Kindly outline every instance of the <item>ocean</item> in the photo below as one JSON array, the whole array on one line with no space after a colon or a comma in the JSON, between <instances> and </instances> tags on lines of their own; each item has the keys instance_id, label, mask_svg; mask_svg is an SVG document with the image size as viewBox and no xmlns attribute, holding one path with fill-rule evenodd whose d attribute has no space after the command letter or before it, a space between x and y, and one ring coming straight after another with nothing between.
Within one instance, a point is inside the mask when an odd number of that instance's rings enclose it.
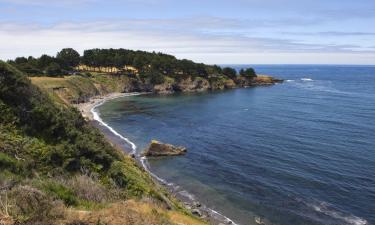
<instances>
[{"instance_id":1,"label":"ocean","mask_svg":"<svg viewBox=\"0 0 375 225\"><path fill-rule=\"evenodd\" d=\"M296 225L309 224L340 225L364 225L375 224L375 66L271 65L253 65L257 72L285 79L284 83L266 87L259 87L190 94L177 94L161 96L153 95L144 95L121 98L108 101L96 109L102 120L114 130L129 140L137 154L141 153L152 139L187 147L188 152L187 156L152 159L144 161L153 174L171 184L182 194L201 202L216 211L232 219L235 224L256 224L256 220L265 224Z\"/></svg>"}]
</instances>

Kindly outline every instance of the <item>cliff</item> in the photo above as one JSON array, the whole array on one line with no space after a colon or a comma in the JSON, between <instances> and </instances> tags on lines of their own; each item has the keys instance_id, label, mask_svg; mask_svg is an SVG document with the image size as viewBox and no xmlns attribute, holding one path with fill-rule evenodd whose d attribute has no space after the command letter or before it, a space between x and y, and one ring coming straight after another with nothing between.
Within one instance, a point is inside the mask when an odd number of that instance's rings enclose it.
<instances>
[{"instance_id":1,"label":"cliff","mask_svg":"<svg viewBox=\"0 0 375 225\"><path fill-rule=\"evenodd\" d=\"M137 165L135 161L108 143L100 132L85 121L77 110L67 104L56 104L57 97L61 95L60 103L65 101L82 100L83 96L94 95L103 92L109 92L126 88L126 82L118 82L123 78L104 80L97 83L87 78L76 77L60 78L56 80L34 79L41 86L52 91L50 96L31 83L27 77L12 66L0 61L0 224L10 225L17 224L130 224L148 225L153 224L184 224L201 225L206 223L191 215L178 201L152 180L149 174Z\"/></svg>"},{"instance_id":2,"label":"cliff","mask_svg":"<svg viewBox=\"0 0 375 225\"><path fill-rule=\"evenodd\" d=\"M248 78L240 76L233 80L223 76L214 76L207 79L200 77L189 77L185 79L177 80L167 76L163 83L153 85L143 81L136 77L132 77L125 75L113 75L106 73L98 73L90 76L74 75L57 78L51 77L30 77L32 83L44 90L53 98L58 102L66 104L87 102L90 97L107 94L115 92L151 92L159 94L169 94L179 92L198 92L229 89L255 86L272 85L283 81L269 76L260 76L253 78Z\"/></svg>"}]
</instances>

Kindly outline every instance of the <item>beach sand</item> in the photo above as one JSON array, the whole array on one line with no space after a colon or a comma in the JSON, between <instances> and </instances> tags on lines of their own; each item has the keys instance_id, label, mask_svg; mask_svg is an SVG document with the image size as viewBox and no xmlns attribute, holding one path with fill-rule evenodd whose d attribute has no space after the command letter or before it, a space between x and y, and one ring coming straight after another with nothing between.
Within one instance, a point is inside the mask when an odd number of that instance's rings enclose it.
<instances>
[{"instance_id":1,"label":"beach sand","mask_svg":"<svg viewBox=\"0 0 375 225\"><path fill-rule=\"evenodd\" d=\"M90 121L94 120L93 115L91 111L94 107L106 101L117 98L122 97L131 96L140 93L112 93L102 96L97 96L90 98L89 102L77 104L72 105L75 106L81 113L83 117Z\"/></svg>"}]
</instances>

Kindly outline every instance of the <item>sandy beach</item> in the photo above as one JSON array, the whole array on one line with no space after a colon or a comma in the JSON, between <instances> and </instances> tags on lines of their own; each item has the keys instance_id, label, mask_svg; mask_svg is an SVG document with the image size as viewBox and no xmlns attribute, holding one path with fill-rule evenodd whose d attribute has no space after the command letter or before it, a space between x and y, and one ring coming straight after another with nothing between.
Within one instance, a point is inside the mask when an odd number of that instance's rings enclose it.
<instances>
[{"instance_id":1,"label":"sandy beach","mask_svg":"<svg viewBox=\"0 0 375 225\"><path fill-rule=\"evenodd\" d=\"M91 98L90 99L88 102L77 104L73 104L81 113L83 117L90 121L94 120L92 112L92 109L99 104L100 104L106 101L117 98L131 96L141 94L139 93L111 93L106 95L100 96L95 96Z\"/></svg>"}]
</instances>

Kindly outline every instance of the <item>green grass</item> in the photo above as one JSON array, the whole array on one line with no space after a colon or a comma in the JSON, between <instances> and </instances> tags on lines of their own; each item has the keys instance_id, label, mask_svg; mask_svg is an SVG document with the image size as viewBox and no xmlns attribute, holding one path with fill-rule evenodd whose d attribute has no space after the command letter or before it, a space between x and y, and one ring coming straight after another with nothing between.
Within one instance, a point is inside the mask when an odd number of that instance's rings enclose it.
<instances>
[{"instance_id":1,"label":"green grass","mask_svg":"<svg viewBox=\"0 0 375 225\"><path fill-rule=\"evenodd\" d=\"M56 182L51 181L47 181L42 184L42 190L43 190L50 195L61 200L68 206L77 206L79 202L79 201L75 195L74 195L73 191L68 188L65 186Z\"/></svg>"}]
</instances>

